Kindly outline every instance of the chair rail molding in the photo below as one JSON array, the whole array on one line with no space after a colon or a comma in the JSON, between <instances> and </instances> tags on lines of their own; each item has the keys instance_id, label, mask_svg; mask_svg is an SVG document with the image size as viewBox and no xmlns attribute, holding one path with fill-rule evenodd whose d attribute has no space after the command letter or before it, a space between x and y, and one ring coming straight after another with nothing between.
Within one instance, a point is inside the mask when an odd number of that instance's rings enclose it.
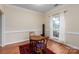
<instances>
[{"instance_id":1,"label":"chair rail molding","mask_svg":"<svg viewBox=\"0 0 79 59\"><path fill-rule=\"evenodd\" d=\"M66 32L66 34L75 35L79 35L79 32Z\"/></svg>"},{"instance_id":2,"label":"chair rail molding","mask_svg":"<svg viewBox=\"0 0 79 59\"><path fill-rule=\"evenodd\" d=\"M28 30L30 29L26 30L21 30L9 31L5 31L5 34L10 33L14 33L25 32L35 31L36 32L41 32L41 30L37 29L38 30L34 29Z\"/></svg>"}]
</instances>

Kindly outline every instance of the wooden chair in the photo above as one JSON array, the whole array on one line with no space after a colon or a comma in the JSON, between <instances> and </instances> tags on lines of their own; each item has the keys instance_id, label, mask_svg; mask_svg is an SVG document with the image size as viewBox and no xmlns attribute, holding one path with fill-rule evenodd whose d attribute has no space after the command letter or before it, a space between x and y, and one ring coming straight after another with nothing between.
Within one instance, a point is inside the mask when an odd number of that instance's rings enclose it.
<instances>
[{"instance_id":1,"label":"wooden chair","mask_svg":"<svg viewBox=\"0 0 79 59\"><path fill-rule=\"evenodd\" d=\"M47 38L45 39L39 40L36 45L36 50L37 48L36 52L40 54L45 54L46 52L47 47L47 43L48 39Z\"/></svg>"},{"instance_id":2,"label":"wooden chair","mask_svg":"<svg viewBox=\"0 0 79 59\"><path fill-rule=\"evenodd\" d=\"M34 35L35 35L35 32L31 31L33 32L29 32L29 38Z\"/></svg>"},{"instance_id":3,"label":"wooden chair","mask_svg":"<svg viewBox=\"0 0 79 59\"><path fill-rule=\"evenodd\" d=\"M32 48L35 46L35 42L31 40L31 36L34 36L35 34L35 32L31 31L30 33L29 31L29 35L30 47L31 51L35 50Z\"/></svg>"}]
</instances>

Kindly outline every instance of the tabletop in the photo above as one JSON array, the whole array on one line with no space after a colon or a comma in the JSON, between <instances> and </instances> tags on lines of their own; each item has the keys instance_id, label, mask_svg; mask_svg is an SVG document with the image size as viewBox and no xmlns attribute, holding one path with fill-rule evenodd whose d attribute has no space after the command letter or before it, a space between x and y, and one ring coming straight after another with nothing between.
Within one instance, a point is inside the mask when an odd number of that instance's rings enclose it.
<instances>
[{"instance_id":1,"label":"tabletop","mask_svg":"<svg viewBox=\"0 0 79 59\"><path fill-rule=\"evenodd\" d=\"M48 38L48 36L44 36L38 35L34 35L29 38L32 40L40 40Z\"/></svg>"}]
</instances>

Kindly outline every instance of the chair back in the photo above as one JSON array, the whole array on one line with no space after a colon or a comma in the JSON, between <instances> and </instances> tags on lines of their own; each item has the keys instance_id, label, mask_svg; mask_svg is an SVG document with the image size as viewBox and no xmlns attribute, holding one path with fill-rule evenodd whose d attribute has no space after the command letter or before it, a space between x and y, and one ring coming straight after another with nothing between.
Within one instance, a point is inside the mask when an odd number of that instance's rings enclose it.
<instances>
[{"instance_id":1,"label":"chair back","mask_svg":"<svg viewBox=\"0 0 79 59\"><path fill-rule=\"evenodd\" d=\"M29 36L35 35L35 32L29 32Z\"/></svg>"}]
</instances>

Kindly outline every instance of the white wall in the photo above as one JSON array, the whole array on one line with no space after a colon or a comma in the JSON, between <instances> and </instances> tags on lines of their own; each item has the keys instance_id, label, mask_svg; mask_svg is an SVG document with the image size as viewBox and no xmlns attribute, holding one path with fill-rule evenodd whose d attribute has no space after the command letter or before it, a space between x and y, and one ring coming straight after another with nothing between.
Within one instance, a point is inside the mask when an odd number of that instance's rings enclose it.
<instances>
[{"instance_id":1,"label":"white wall","mask_svg":"<svg viewBox=\"0 0 79 59\"><path fill-rule=\"evenodd\" d=\"M65 17L65 28L66 26L65 31L66 35L65 33L66 37L65 40L67 44L69 44L79 47L79 34L75 34L78 33L79 33L79 25L78 27L79 23L79 5L64 5L60 6L46 13L46 22L45 20L46 28L49 35L49 29L50 31L49 26L50 16L57 15L55 14L61 13L65 11L64 15Z\"/></svg>"},{"instance_id":2,"label":"white wall","mask_svg":"<svg viewBox=\"0 0 79 59\"><path fill-rule=\"evenodd\" d=\"M37 12L30 10L18 7L17 7L10 5L3 5L4 9L5 21L4 20L5 24L5 39L3 41L3 45L12 44L13 43L25 41L30 38L28 38L29 36L28 35L30 31L34 31L38 34L41 34L41 31L44 17L42 13Z\"/></svg>"}]
</instances>

